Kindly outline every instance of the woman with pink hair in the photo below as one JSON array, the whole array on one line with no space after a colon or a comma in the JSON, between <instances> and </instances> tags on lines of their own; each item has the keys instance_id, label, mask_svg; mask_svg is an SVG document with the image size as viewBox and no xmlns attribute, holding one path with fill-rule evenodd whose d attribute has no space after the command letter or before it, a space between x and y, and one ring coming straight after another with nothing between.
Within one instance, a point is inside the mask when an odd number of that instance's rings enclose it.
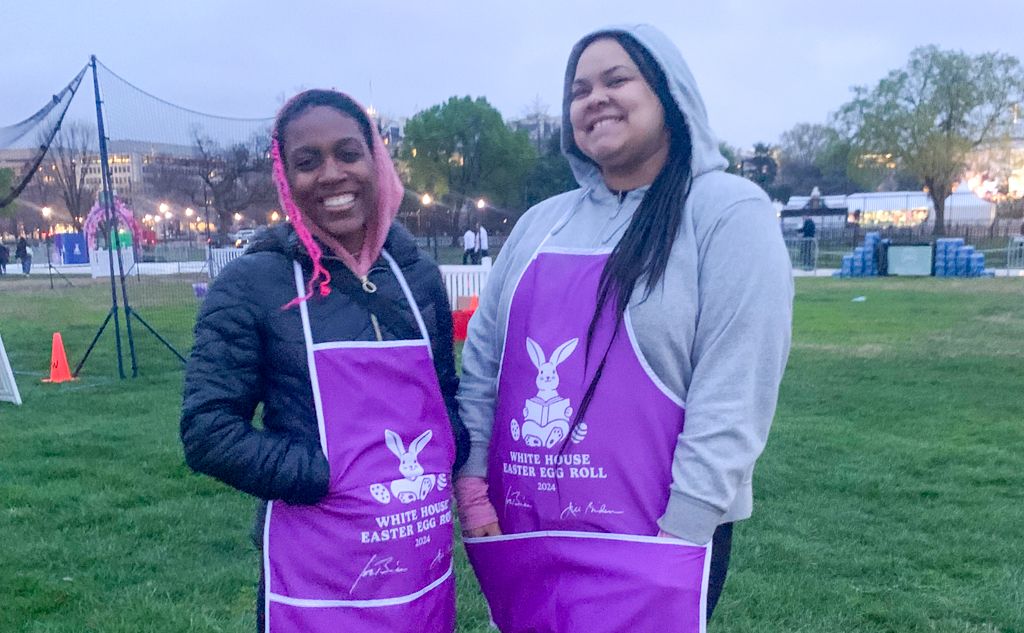
<instances>
[{"instance_id":1,"label":"woman with pink hair","mask_svg":"<svg viewBox=\"0 0 1024 633\"><path fill-rule=\"evenodd\" d=\"M188 465L265 501L257 517L262 569L257 615L259 630L275 633L325 633L329 631L454 631L455 603L452 555L451 473L464 461L467 434L458 419L450 305L436 264L418 250L412 236L394 220L404 192L388 153L365 110L347 95L332 91L310 89L286 103L275 123L272 148L273 176L288 223L260 233L244 254L226 267L213 284L197 319L195 344L186 374L181 433ZM263 406L262 429L251 424L258 404Z\"/></svg>"}]
</instances>

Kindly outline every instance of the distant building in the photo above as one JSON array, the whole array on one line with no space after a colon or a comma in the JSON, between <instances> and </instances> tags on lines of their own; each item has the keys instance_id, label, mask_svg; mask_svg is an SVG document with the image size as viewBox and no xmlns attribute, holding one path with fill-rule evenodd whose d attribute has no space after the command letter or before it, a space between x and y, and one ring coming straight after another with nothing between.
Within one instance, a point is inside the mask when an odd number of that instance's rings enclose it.
<instances>
[{"instance_id":1,"label":"distant building","mask_svg":"<svg viewBox=\"0 0 1024 633\"><path fill-rule=\"evenodd\" d=\"M34 148L23 149L19 148L17 149L0 149L0 169L10 169L14 172L16 177L21 176L27 168L29 164L37 155L38 149Z\"/></svg>"},{"instance_id":2,"label":"distant building","mask_svg":"<svg viewBox=\"0 0 1024 633\"><path fill-rule=\"evenodd\" d=\"M372 105L367 108L367 113L371 119L375 123L384 143L392 157L396 157L401 147L404 136L404 127L409 118L405 117L394 117L379 112Z\"/></svg>"},{"instance_id":3,"label":"distant building","mask_svg":"<svg viewBox=\"0 0 1024 633\"><path fill-rule=\"evenodd\" d=\"M561 117L552 116L543 114L534 114L524 118L509 121L508 126L514 130L525 130L539 152L543 151L553 136L558 136L561 131Z\"/></svg>"}]
</instances>

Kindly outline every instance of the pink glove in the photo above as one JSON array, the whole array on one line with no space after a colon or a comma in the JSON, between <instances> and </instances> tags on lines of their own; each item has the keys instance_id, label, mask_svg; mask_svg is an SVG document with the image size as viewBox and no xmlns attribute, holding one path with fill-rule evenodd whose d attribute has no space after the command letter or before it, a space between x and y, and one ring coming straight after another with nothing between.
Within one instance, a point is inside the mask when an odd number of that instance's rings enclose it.
<instances>
[{"instance_id":1,"label":"pink glove","mask_svg":"<svg viewBox=\"0 0 1024 633\"><path fill-rule=\"evenodd\" d=\"M479 477L461 477L455 481L454 490L459 518L463 530L471 530L483 527L498 522L498 518L495 510L488 497L488 485L486 479Z\"/></svg>"}]
</instances>

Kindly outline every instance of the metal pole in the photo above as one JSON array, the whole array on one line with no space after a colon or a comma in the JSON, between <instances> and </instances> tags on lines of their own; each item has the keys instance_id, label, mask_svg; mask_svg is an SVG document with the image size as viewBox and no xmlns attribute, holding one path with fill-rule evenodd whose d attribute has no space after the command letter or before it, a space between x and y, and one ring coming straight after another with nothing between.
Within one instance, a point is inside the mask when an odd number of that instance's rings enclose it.
<instances>
[{"instance_id":1,"label":"metal pole","mask_svg":"<svg viewBox=\"0 0 1024 633\"><path fill-rule=\"evenodd\" d=\"M122 302L124 306L126 331L128 339L131 365L133 378L138 376L138 366L131 321L131 309L128 299L125 281L124 266L121 251L117 216L114 212L114 199L112 189L109 182L109 155L107 149L105 132L95 55L91 55L91 63L93 70L94 88L96 100L98 127L102 170L105 194L105 203L110 224L109 228L113 236L113 251L117 252L118 273L121 285ZM115 331L117 323L115 314Z\"/></svg>"},{"instance_id":2,"label":"metal pole","mask_svg":"<svg viewBox=\"0 0 1024 633\"><path fill-rule=\"evenodd\" d=\"M109 233L113 226L113 200L109 174L109 166L96 64L96 58L93 54L90 59L90 64L92 68L100 150L102 190L101 196L107 216L106 230L108 231L108 258L112 303L111 311L113 316L114 324L119 377L125 379L120 334L120 326L118 312L118 302L114 275L113 246L110 242Z\"/></svg>"}]
</instances>

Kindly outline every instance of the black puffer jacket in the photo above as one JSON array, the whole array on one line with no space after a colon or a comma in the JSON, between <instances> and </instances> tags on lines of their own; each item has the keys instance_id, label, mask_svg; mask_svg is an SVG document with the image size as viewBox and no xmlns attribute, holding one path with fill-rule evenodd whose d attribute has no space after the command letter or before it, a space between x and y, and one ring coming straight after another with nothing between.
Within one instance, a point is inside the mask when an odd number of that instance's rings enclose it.
<instances>
[{"instance_id":1,"label":"black puffer jacket","mask_svg":"<svg viewBox=\"0 0 1024 633\"><path fill-rule=\"evenodd\" d=\"M261 233L242 256L225 267L211 287L197 318L194 347L186 370L181 432L186 461L192 469L212 476L240 490L263 499L278 499L297 504L314 504L326 494L330 479L329 467L321 449L299 309L281 309L296 296L292 260L300 261L308 281L312 267L291 226L286 225ZM419 250L407 230L396 224L391 229L384 247L398 263L416 301L431 338L435 366L456 439L458 469L468 453L468 434L459 420L455 398L458 382L454 364L451 311L437 265ZM376 340L366 295L355 276L339 261L325 257L323 262L332 275L332 293L324 299L316 295L308 302L313 341ZM373 306L385 341L420 338L420 332L398 280L382 256L367 275L378 288ZM262 430L252 424L257 405L263 403Z\"/></svg>"}]
</instances>

